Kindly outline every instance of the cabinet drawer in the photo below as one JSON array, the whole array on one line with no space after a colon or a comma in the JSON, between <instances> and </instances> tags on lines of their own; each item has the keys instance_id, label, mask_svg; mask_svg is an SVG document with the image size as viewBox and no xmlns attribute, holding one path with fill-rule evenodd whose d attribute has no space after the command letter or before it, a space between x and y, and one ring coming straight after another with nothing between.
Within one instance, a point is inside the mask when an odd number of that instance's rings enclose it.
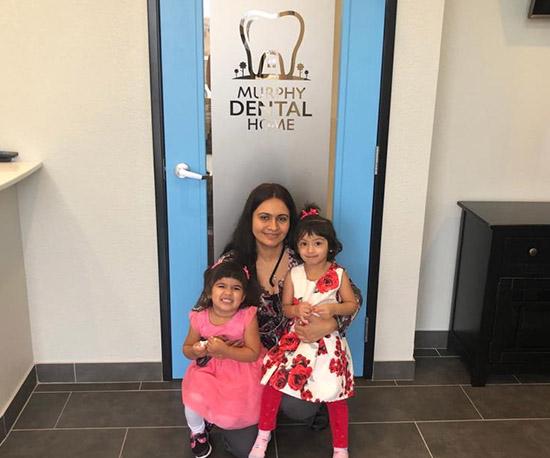
<instances>
[{"instance_id":1,"label":"cabinet drawer","mask_svg":"<svg viewBox=\"0 0 550 458\"><path fill-rule=\"evenodd\" d=\"M548 238L507 238L505 242L502 269L502 274L506 276L511 275L523 276L526 275L546 275L550 274L550 237Z\"/></svg>"}]
</instances>

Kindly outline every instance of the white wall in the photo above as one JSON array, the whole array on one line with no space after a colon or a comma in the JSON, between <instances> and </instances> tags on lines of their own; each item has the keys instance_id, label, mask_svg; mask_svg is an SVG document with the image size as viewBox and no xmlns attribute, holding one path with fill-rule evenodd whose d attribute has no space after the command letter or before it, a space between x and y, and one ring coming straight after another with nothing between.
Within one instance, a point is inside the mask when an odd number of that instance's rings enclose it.
<instances>
[{"instance_id":1,"label":"white wall","mask_svg":"<svg viewBox=\"0 0 550 458\"><path fill-rule=\"evenodd\" d=\"M145 0L92 0L66 1L3 0L0 5L0 101L0 149L18 150L23 160L42 160L45 166L37 176L20 184L20 209L34 349L36 362L160 361L160 334L149 87L147 16Z\"/></svg>"},{"instance_id":2,"label":"white wall","mask_svg":"<svg viewBox=\"0 0 550 458\"><path fill-rule=\"evenodd\" d=\"M375 361L412 361L422 240L436 92L444 5L443 0L398 0L394 66L383 223L375 348Z\"/></svg>"},{"instance_id":3,"label":"white wall","mask_svg":"<svg viewBox=\"0 0 550 458\"><path fill-rule=\"evenodd\" d=\"M2 416L34 364L25 275L17 198L17 185L0 191L0 340L0 417Z\"/></svg>"},{"instance_id":4,"label":"white wall","mask_svg":"<svg viewBox=\"0 0 550 458\"><path fill-rule=\"evenodd\" d=\"M456 0L446 2L432 155L424 236L417 330L447 330L449 326L460 213L457 200L550 200L550 19L527 20L529 0Z\"/></svg>"}]
</instances>

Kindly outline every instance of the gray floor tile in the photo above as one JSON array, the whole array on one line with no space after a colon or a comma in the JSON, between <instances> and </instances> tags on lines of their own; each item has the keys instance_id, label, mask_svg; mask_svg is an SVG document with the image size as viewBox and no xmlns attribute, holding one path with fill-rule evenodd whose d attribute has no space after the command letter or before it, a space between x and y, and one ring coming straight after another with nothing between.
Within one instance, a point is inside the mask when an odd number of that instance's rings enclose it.
<instances>
[{"instance_id":1,"label":"gray floor tile","mask_svg":"<svg viewBox=\"0 0 550 458\"><path fill-rule=\"evenodd\" d=\"M436 349L415 349L413 355L415 358L418 357L438 357L440 356Z\"/></svg>"},{"instance_id":2,"label":"gray floor tile","mask_svg":"<svg viewBox=\"0 0 550 458\"><path fill-rule=\"evenodd\" d=\"M538 420L529 421L494 421L472 422L419 423L419 427L432 453L435 458L540 458L550 456L550 422Z\"/></svg>"},{"instance_id":3,"label":"gray floor tile","mask_svg":"<svg viewBox=\"0 0 550 458\"><path fill-rule=\"evenodd\" d=\"M186 425L183 410L180 393L175 391L145 391L133 392L121 391L119 392L73 392L60 420L58 426L79 428L84 427L113 427L160 426L181 426Z\"/></svg>"},{"instance_id":4,"label":"gray floor tile","mask_svg":"<svg viewBox=\"0 0 550 458\"><path fill-rule=\"evenodd\" d=\"M14 426L14 429L36 429L53 428L57 421L70 394L71 393L34 393L27 404Z\"/></svg>"},{"instance_id":5,"label":"gray floor tile","mask_svg":"<svg viewBox=\"0 0 550 458\"><path fill-rule=\"evenodd\" d=\"M414 424L408 424L349 425L349 444L350 456L364 457L389 458L431 458ZM332 450L332 441L330 429L320 432L314 432L303 426L280 426L277 430L277 445L279 457L290 458L307 458L330 457Z\"/></svg>"},{"instance_id":6,"label":"gray floor tile","mask_svg":"<svg viewBox=\"0 0 550 458\"><path fill-rule=\"evenodd\" d=\"M43 384L39 384L36 388L35 392L60 392L83 391L109 391L132 390L136 391L140 389L140 382L121 382L119 383L73 383L67 384L61 383Z\"/></svg>"},{"instance_id":7,"label":"gray floor tile","mask_svg":"<svg viewBox=\"0 0 550 458\"><path fill-rule=\"evenodd\" d=\"M121 429L117 430L68 430L28 431L12 431L0 449L0 458L118 458L126 430Z\"/></svg>"},{"instance_id":8,"label":"gray floor tile","mask_svg":"<svg viewBox=\"0 0 550 458\"><path fill-rule=\"evenodd\" d=\"M471 378L463 362L457 358L419 358L416 360L415 377L413 381L397 381L397 385L434 385L457 384L469 384Z\"/></svg>"},{"instance_id":9,"label":"gray floor tile","mask_svg":"<svg viewBox=\"0 0 550 458\"><path fill-rule=\"evenodd\" d=\"M488 419L507 418L550 418L550 385L531 385L503 386L496 385L478 388L470 387L463 387L483 417Z\"/></svg>"},{"instance_id":10,"label":"gray floor tile","mask_svg":"<svg viewBox=\"0 0 550 458\"><path fill-rule=\"evenodd\" d=\"M122 458L193 458L189 442L189 430L186 428L162 428L130 429L125 443ZM225 451L223 445L220 431L215 427L210 436L210 441L213 449L210 458L234 458L234 456ZM267 454L267 458L275 458L275 450L274 446L270 446Z\"/></svg>"},{"instance_id":11,"label":"gray floor tile","mask_svg":"<svg viewBox=\"0 0 550 458\"><path fill-rule=\"evenodd\" d=\"M0 443L3 441L7 434L7 430L6 429L4 416L0 417Z\"/></svg>"},{"instance_id":12,"label":"gray floor tile","mask_svg":"<svg viewBox=\"0 0 550 458\"><path fill-rule=\"evenodd\" d=\"M442 348L437 348L437 352L442 356L445 357L458 356L458 353L452 349Z\"/></svg>"},{"instance_id":13,"label":"gray floor tile","mask_svg":"<svg viewBox=\"0 0 550 458\"><path fill-rule=\"evenodd\" d=\"M520 383L550 383L550 374L519 374L515 376L519 379Z\"/></svg>"},{"instance_id":14,"label":"gray floor tile","mask_svg":"<svg viewBox=\"0 0 550 458\"><path fill-rule=\"evenodd\" d=\"M181 380L172 380L174 381L154 382L142 382L141 390L181 390Z\"/></svg>"},{"instance_id":15,"label":"gray floor tile","mask_svg":"<svg viewBox=\"0 0 550 458\"><path fill-rule=\"evenodd\" d=\"M448 386L440 386L436 387L384 387L369 389L357 389L355 396L348 401L350 416L350 422L374 422L397 421L478 419L479 416L460 387Z\"/></svg>"},{"instance_id":16,"label":"gray floor tile","mask_svg":"<svg viewBox=\"0 0 550 458\"><path fill-rule=\"evenodd\" d=\"M384 381L380 380L370 380L358 377L354 380L356 388L357 387L369 387L390 386L396 386L395 382L392 380L388 380Z\"/></svg>"},{"instance_id":17,"label":"gray floor tile","mask_svg":"<svg viewBox=\"0 0 550 458\"><path fill-rule=\"evenodd\" d=\"M7 432L11 429L20 413L31 395L36 385L36 374L34 366L30 371L22 385L4 413L4 418Z\"/></svg>"}]
</instances>

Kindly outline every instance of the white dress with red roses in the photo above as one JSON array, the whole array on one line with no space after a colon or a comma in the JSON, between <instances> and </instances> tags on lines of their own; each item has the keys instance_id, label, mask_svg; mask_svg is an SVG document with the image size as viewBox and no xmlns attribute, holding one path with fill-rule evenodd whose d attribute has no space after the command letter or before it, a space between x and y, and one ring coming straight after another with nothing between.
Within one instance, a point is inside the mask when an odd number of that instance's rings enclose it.
<instances>
[{"instance_id":1,"label":"white dress with red roses","mask_svg":"<svg viewBox=\"0 0 550 458\"><path fill-rule=\"evenodd\" d=\"M267 384L280 391L291 396L313 402L329 402L345 399L353 395L353 369L351 356L347 341L337 330L314 343L304 343L299 340L294 330L294 322L292 322L289 329L264 358L262 384ZM334 264L317 282L308 280L303 265L293 267L290 273L294 289L294 303L308 302L314 305L338 302L337 295L343 272L342 268Z\"/></svg>"}]
</instances>

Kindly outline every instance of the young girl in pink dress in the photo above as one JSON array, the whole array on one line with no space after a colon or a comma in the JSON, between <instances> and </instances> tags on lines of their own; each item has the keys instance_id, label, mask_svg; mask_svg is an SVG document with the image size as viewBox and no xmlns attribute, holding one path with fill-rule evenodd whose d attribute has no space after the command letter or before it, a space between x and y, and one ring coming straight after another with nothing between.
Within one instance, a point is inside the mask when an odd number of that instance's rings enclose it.
<instances>
[{"instance_id":1,"label":"young girl in pink dress","mask_svg":"<svg viewBox=\"0 0 550 458\"><path fill-rule=\"evenodd\" d=\"M283 293L283 308L285 316L292 320L288 331L268 353L264 360L262 383L266 385L263 393L258 435L248 458L263 458L275 424L279 405L284 394L311 402L325 402L328 408L334 447L333 458L348 458L348 412L346 398L353 396L353 370L351 356L346 339L336 330L314 343L301 342L294 331L294 322L307 323L314 315L327 320L335 315L350 316L356 313L358 306L346 271L333 261L342 248L330 220L319 216L319 208L310 204L302 212L301 218L295 230L295 247L304 263L291 269L285 279Z\"/></svg>"},{"instance_id":2,"label":"young girl in pink dress","mask_svg":"<svg viewBox=\"0 0 550 458\"><path fill-rule=\"evenodd\" d=\"M183 346L183 352L187 358L194 360L189 367L182 382L182 396L186 417L191 433L190 439L192 451L197 458L207 457L212 449L208 439L208 427L213 423L224 429L238 429L257 424L263 388L260 384L262 361L260 354L260 339L255 305L258 299L258 288L250 279L247 269L234 261L218 262L204 273L204 292L209 300L206 309L190 312L190 327ZM242 340L242 345L234 344Z\"/></svg>"}]
</instances>

